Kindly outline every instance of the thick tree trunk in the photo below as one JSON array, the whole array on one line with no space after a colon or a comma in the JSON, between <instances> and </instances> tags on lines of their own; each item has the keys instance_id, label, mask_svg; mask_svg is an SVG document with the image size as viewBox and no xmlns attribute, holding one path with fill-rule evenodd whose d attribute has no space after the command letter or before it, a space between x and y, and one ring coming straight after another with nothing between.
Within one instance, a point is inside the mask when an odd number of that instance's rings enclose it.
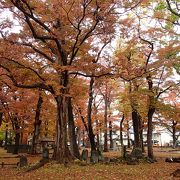
<instances>
[{"instance_id":1,"label":"thick tree trunk","mask_svg":"<svg viewBox=\"0 0 180 180\"><path fill-rule=\"evenodd\" d=\"M13 154L18 154L19 148L20 134L21 133L16 133L15 138L15 146Z\"/></svg>"},{"instance_id":2,"label":"thick tree trunk","mask_svg":"<svg viewBox=\"0 0 180 180\"><path fill-rule=\"evenodd\" d=\"M141 148L140 136L139 132L140 134L140 126L139 121L140 123L140 117L138 111L138 106L139 106L137 101L139 101L135 98L133 98L131 97L130 99L132 111L131 115L132 114L133 131L134 135L134 147L132 148ZM134 81L133 83L133 87L132 84L132 82L130 82L129 87L129 92L132 97L131 93L132 95L132 86L133 88L134 86L134 90L133 92L138 92L138 86L136 81Z\"/></svg>"},{"instance_id":3,"label":"thick tree trunk","mask_svg":"<svg viewBox=\"0 0 180 180\"><path fill-rule=\"evenodd\" d=\"M68 98L68 129L70 144L70 148L71 154L75 157L79 159L80 157L80 155L78 147L76 135L75 131L75 127L74 122L73 113L71 98Z\"/></svg>"},{"instance_id":4,"label":"thick tree trunk","mask_svg":"<svg viewBox=\"0 0 180 180\"><path fill-rule=\"evenodd\" d=\"M69 97L65 96L68 92L67 85L68 87L68 71L64 71L64 72L60 74L60 85L63 85L64 88L60 89L61 94L60 95L56 95L55 98L57 105L57 110L56 129L56 135L55 146L53 155L53 159L59 162L60 163L66 164L72 160L73 159L73 155L70 152L67 142L68 138L67 137L68 132L67 131L67 125L69 116L68 111Z\"/></svg>"},{"instance_id":5,"label":"thick tree trunk","mask_svg":"<svg viewBox=\"0 0 180 180\"><path fill-rule=\"evenodd\" d=\"M88 126L88 134L91 146L91 152L94 151L96 151L95 136L93 132L92 123L92 117L91 119L92 111L93 95L93 88L94 82L94 78L91 78L89 88L89 93L88 108L87 112Z\"/></svg>"},{"instance_id":6,"label":"thick tree trunk","mask_svg":"<svg viewBox=\"0 0 180 180\"><path fill-rule=\"evenodd\" d=\"M153 150L152 134L153 132L153 125L152 121L153 115L155 111L155 108L153 108L149 107L148 114L148 124L147 139L148 152L148 156L150 159L154 159Z\"/></svg>"},{"instance_id":7,"label":"thick tree trunk","mask_svg":"<svg viewBox=\"0 0 180 180\"><path fill-rule=\"evenodd\" d=\"M56 130L56 138L54 151L53 155L53 159L59 162L59 163L63 163L65 164L71 161L73 157L70 152L67 143L67 124L68 106L68 98L64 96L60 95L59 95L55 97L57 105L57 113Z\"/></svg>"},{"instance_id":8,"label":"thick tree trunk","mask_svg":"<svg viewBox=\"0 0 180 180\"><path fill-rule=\"evenodd\" d=\"M134 136L134 148L140 148L141 146L139 132L140 132L139 123L139 116L137 111L133 110L132 115L133 126Z\"/></svg>"},{"instance_id":9,"label":"thick tree trunk","mask_svg":"<svg viewBox=\"0 0 180 180\"><path fill-rule=\"evenodd\" d=\"M43 99L41 95L41 91L39 94L38 102L37 104L35 117L34 128L32 143L31 154L35 154L37 153L36 150L36 146L39 138L40 132L41 121L40 118L41 109L43 101Z\"/></svg>"}]
</instances>

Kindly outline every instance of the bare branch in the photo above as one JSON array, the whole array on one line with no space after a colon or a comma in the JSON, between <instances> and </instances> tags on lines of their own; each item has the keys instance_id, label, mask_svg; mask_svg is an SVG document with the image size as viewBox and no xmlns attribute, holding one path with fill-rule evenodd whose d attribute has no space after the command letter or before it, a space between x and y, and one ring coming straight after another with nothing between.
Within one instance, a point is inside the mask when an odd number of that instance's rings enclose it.
<instances>
[{"instance_id":1,"label":"bare branch","mask_svg":"<svg viewBox=\"0 0 180 180\"><path fill-rule=\"evenodd\" d=\"M168 10L170 10L170 12L179 17L180 17L180 13L179 15L176 11L173 10L169 1L170 0L166 0L167 6L168 6Z\"/></svg>"},{"instance_id":2,"label":"bare branch","mask_svg":"<svg viewBox=\"0 0 180 180\"><path fill-rule=\"evenodd\" d=\"M172 88L172 87L177 86L180 84L180 82L177 83L172 85L171 85L166 88L158 93L156 97L158 99L160 95L166 92Z\"/></svg>"},{"instance_id":3,"label":"bare branch","mask_svg":"<svg viewBox=\"0 0 180 180\"><path fill-rule=\"evenodd\" d=\"M149 46L151 50L148 54L147 57L145 69L145 71L147 71L147 67L151 57L152 53L154 49L154 47L153 43L148 40L145 39L141 37L140 32L139 35L140 40L141 40L146 43L150 45Z\"/></svg>"},{"instance_id":4,"label":"bare branch","mask_svg":"<svg viewBox=\"0 0 180 180\"><path fill-rule=\"evenodd\" d=\"M107 45L108 44L111 42L111 39L106 42L104 44L101 48L97 55L96 60L95 58L94 63L97 63L103 50Z\"/></svg>"},{"instance_id":5,"label":"bare branch","mask_svg":"<svg viewBox=\"0 0 180 180\"><path fill-rule=\"evenodd\" d=\"M165 70L165 66L164 65L159 79L159 81L157 86L157 90L158 90L161 83L161 80Z\"/></svg>"},{"instance_id":6,"label":"bare branch","mask_svg":"<svg viewBox=\"0 0 180 180\"><path fill-rule=\"evenodd\" d=\"M82 32L82 29L81 31L80 26L84 19L86 15L86 9L91 2L90 0L88 3L85 3L84 1L83 7L83 11L81 19L79 21L76 30L77 28L78 32L75 39L76 39L72 49L72 54L69 62L69 66L71 64L74 58L78 52L79 50L79 46L80 46L84 43L86 39L88 39L93 31L94 31L96 27L99 22L99 21L96 17L94 25L92 25L92 26L89 30L84 36L84 38L83 36L80 42L79 41L80 37L80 36ZM98 11L99 7L96 3L96 8L94 12L94 16L97 16ZM79 44L77 43L79 42ZM78 48L77 46L78 44Z\"/></svg>"}]
</instances>

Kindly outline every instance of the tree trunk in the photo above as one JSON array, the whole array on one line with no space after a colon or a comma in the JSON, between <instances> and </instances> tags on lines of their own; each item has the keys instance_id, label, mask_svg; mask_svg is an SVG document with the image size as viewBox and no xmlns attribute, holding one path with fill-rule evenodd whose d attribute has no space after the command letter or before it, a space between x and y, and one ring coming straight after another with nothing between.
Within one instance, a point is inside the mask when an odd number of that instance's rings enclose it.
<instances>
[{"instance_id":1,"label":"tree trunk","mask_svg":"<svg viewBox=\"0 0 180 180\"><path fill-rule=\"evenodd\" d=\"M58 95L54 98L56 99L57 107L57 113L56 130L56 138L54 151L53 155L53 159L59 162L59 163L63 163L65 164L71 161L73 157L70 152L67 143L67 125L68 107L68 98L62 95Z\"/></svg>"},{"instance_id":2,"label":"tree trunk","mask_svg":"<svg viewBox=\"0 0 180 180\"><path fill-rule=\"evenodd\" d=\"M23 140L24 136L23 137L23 132L21 132L20 137L20 144L23 144Z\"/></svg>"},{"instance_id":3,"label":"tree trunk","mask_svg":"<svg viewBox=\"0 0 180 180\"><path fill-rule=\"evenodd\" d=\"M3 119L3 112L0 112L0 127L1 127Z\"/></svg>"},{"instance_id":4,"label":"tree trunk","mask_svg":"<svg viewBox=\"0 0 180 180\"><path fill-rule=\"evenodd\" d=\"M6 124L5 137L5 143L4 146L6 150L8 139L8 125Z\"/></svg>"},{"instance_id":5,"label":"tree trunk","mask_svg":"<svg viewBox=\"0 0 180 180\"><path fill-rule=\"evenodd\" d=\"M37 153L36 150L36 146L39 138L40 132L41 121L40 118L41 109L43 101L43 99L41 95L41 92L39 92L39 96L37 105L36 110L35 118L34 127L33 137L32 141L32 145L31 154L35 154Z\"/></svg>"},{"instance_id":6,"label":"tree trunk","mask_svg":"<svg viewBox=\"0 0 180 180\"><path fill-rule=\"evenodd\" d=\"M122 119L120 121L120 143L122 148L124 144L123 143L123 132L122 134L123 127L122 127L124 119L124 115L123 113Z\"/></svg>"},{"instance_id":7,"label":"tree trunk","mask_svg":"<svg viewBox=\"0 0 180 180\"><path fill-rule=\"evenodd\" d=\"M104 152L108 152L108 141L107 130L108 126L107 128L108 118L107 119L108 111L108 104L107 97L105 97L104 101L105 99L105 105L104 120ZM107 96L106 93L105 96Z\"/></svg>"},{"instance_id":8,"label":"tree trunk","mask_svg":"<svg viewBox=\"0 0 180 180\"><path fill-rule=\"evenodd\" d=\"M68 129L70 144L70 148L71 154L75 157L79 159L80 157L80 155L78 147L77 140L75 132L75 128L73 115L73 111L71 102L71 98L68 98Z\"/></svg>"},{"instance_id":9,"label":"tree trunk","mask_svg":"<svg viewBox=\"0 0 180 180\"><path fill-rule=\"evenodd\" d=\"M130 100L132 111L132 121L133 125L134 139L134 147L132 148L141 148L140 137L140 126L139 128L140 117L138 111L138 106L139 106L136 98L132 98L132 82L130 82L129 87L129 92L131 96ZM134 88L134 92L138 92L138 86L136 81L133 82Z\"/></svg>"},{"instance_id":10,"label":"tree trunk","mask_svg":"<svg viewBox=\"0 0 180 180\"><path fill-rule=\"evenodd\" d=\"M128 148L131 148L130 136L129 135L129 129L127 132L127 136L128 146L127 144Z\"/></svg>"},{"instance_id":11,"label":"tree trunk","mask_svg":"<svg viewBox=\"0 0 180 180\"><path fill-rule=\"evenodd\" d=\"M141 129L140 132L140 140L142 152L145 152L144 146L143 133L143 129Z\"/></svg>"},{"instance_id":12,"label":"tree trunk","mask_svg":"<svg viewBox=\"0 0 180 180\"><path fill-rule=\"evenodd\" d=\"M18 154L19 149L20 137L20 131L19 133L20 129L20 128L17 116L15 114L14 116L14 120L13 124L14 122L15 132L15 146L13 154Z\"/></svg>"},{"instance_id":13,"label":"tree trunk","mask_svg":"<svg viewBox=\"0 0 180 180\"><path fill-rule=\"evenodd\" d=\"M154 159L153 150L152 136L153 130L153 125L152 121L153 115L155 111L155 108L151 107L153 108L149 107L148 114L148 124L147 139L148 152L148 156L150 159Z\"/></svg>"},{"instance_id":14,"label":"tree trunk","mask_svg":"<svg viewBox=\"0 0 180 180\"><path fill-rule=\"evenodd\" d=\"M176 139L177 141L176 134L176 128L177 122L173 120L172 130L173 142L173 148L176 148Z\"/></svg>"},{"instance_id":15,"label":"tree trunk","mask_svg":"<svg viewBox=\"0 0 180 180\"><path fill-rule=\"evenodd\" d=\"M139 129L140 131L139 124L139 116L137 111L133 110L132 115L133 126L134 136L134 148L140 148L141 146L139 132L140 132Z\"/></svg>"},{"instance_id":16,"label":"tree trunk","mask_svg":"<svg viewBox=\"0 0 180 180\"><path fill-rule=\"evenodd\" d=\"M97 140L97 149L99 150L100 143L99 130L99 124L98 120L96 120L96 124L97 132L96 136Z\"/></svg>"},{"instance_id":17,"label":"tree trunk","mask_svg":"<svg viewBox=\"0 0 180 180\"><path fill-rule=\"evenodd\" d=\"M13 154L18 154L19 148L20 134L21 133L16 133L15 138L15 148Z\"/></svg>"},{"instance_id":18,"label":"tree trunk","mask_svg":"<svg viewBox=\"0 0 180 180\"><path fill-rule=\"evenodd\" d=\"M91 146L91 152L94 151L96 151L95 136L93 132L92 123L91 114L92 116L92 110L93 94L93 90L94 78L91 78L89 88L89 93L88 108L87 114L88 124L88 134Z\"/></svg>"},{"instance_id":19,"label":"tree trunk","mask_svg":"<svg viewBox=\"0 0 180 180\"><path fill-rule=\"evenodd\" d=\"M108 88L106 83L106 94L108 95L105 95L106 99L107 102L106 102L108 106L108 113L109 111L108 115L109 127L109 133L110 147L112 150L113 146L113 141L112 132L113 134L112 127L111 115L110 106L111 104L109 98L110 98L108 94L107 89Z\"/></svg>"},{"instance_id":20,"label":"tree trunk","mask_svg":"<svg viewBox=\"0 0 180 180\"><path fill-rule=\"evenodd\" d=\"M143 135L143 125L144 127L143 122L140 116L139 120L140 132L139 131L140 136L140 140L142 152L145 152L144 146Z\"/></svg>"},{"instance_id":21,"label":"tree trunk","mask_svg":"<svg viewBox=\"0 0 180 180\"><path fill-rule=\"evenodd\" d=\"M149 101L148 116L148 124L147 139L148 152L148 156L150 159L154 159L153 150L152 134L153 132L153 121L152 123L153 113L154 115L156 108L155 110L155 106L157 99L155 99L153 89L153 84L150 73L146 78L148 85L149 92L153 94L151 96L151 94L147 97L149 97Z\"/></svg>"},{"instance_id":22,"label":"tree trunk","mask_svg":"<svg viewBox=\"0 0 180 180\"><path fill-rule=\"evenodd\" d=\"M60 74L60 82L59 82L63 87L64 88L60 89L61 94L55 96L55 98L57 105L57 110L56 129L56 135L55 146L53 155L53 159L59 162L59 163L63 163L64 165L71 161L73 158L73 157L68 147L67 140L68 140L67 135L68 134L67 129L67 124L69 116L68 111L69 97L65 96L68 92L68 87L67 89L68 83L68 71L64 71L64 72Z\"/></svg>"},{"instance_id":23,"label":"tree trunk","mask_svg":"<svg viewBox=\"0 0 180 180\"><path fill-rule=\"evenodd\" d=\"M97 118L97 109L95 101L95 99L93 105L94 111L94 115L96 119L95 121L96 125L96 140L97 140L96 145L98 152L100 150L99 147L100 147L100 143L99 130L99 122Z\"/></svg>"},{"instance_id":24,"label":"tree trunk","mask_svg":"<svg viewBox=\"0 0 180 180\"><path fill-rule=\"evenodd\" d=\"M81 131L82 133L81 128L77 127L76 126L76 131L75 132L77 141L78 149L81 145L81 137L82 139L81 135Z\"/></svg>"},{"instance_id":25,"label":"tree trunk","mask_svg":"<svg viewBox=\"0 0 180 180\"><path fill-rule=\"evenodd\" d=\"M129 121L127 119L127 134L128 144L128 148L132 147L131 146L130 139L130 135L129 128L130 130L129 125Z\"/></svg>"},{"instance_id":26,"label":"tree trunk","mask_svg":"<svg viewBox=\"0 0 180 180\"><path fill-rule=\"evenodd\" d=\"M85 131L84 129L82 135L83 133L83 143L82 141L83 145L82 143L83 148L85 145Z\"/></svg>"},{"instance_id":27,"label":"tree trunk","mask_svg":"<svg viewBox=\"0 0 180 180\"><path fill-rule=\"evenodd\" d=\"M112 131L112 121L110 119L109 124L109 132L110 146L111 150L113 148L113 144Z\"/></svg>"}]
</instances>

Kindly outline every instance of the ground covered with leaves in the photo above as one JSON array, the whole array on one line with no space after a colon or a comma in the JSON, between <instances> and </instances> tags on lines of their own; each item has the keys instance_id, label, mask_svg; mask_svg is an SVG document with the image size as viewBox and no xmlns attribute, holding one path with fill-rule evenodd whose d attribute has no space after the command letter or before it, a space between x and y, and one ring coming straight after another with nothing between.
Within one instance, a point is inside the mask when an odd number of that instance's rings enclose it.
<instances>
[{"instance_id":1,"label":"ground covered with leaves","mask_svg":"<svg viewBox=\"0 0 180 180\"><path fill-rule=\"evenodd\" d=\"M115 180L132 180L130 179L136 180L147 179L158 180L165 179L163 180L173 179L172 172L179 168L179 163L166 163L164 157L164 156L171 155L178 157L180 154L176 153L160 152L156 151L159 156L157 159L159 161L155 163L142 162L138 165L128 165L121 163L122 164L117 163L103 164L91 164L82 166L77 163L69 165L67 168L62 165L60 165L55 162L50 162L43 167L33 171L27 172L25 168L17 168L9 166L3 167L5 168L0 168L0 179L3 180L39 180L37 179L43 180L47 180L51 179L56 180L62 179L67 180L78 180L82 179L87 180L104 180L108 179ZM38 156L32 156L28 155L28 161L31 163L36 163L42 157ZM116 156L117 151L116 153L110 153L110 156Z\"/></svg>"}]
</instances>

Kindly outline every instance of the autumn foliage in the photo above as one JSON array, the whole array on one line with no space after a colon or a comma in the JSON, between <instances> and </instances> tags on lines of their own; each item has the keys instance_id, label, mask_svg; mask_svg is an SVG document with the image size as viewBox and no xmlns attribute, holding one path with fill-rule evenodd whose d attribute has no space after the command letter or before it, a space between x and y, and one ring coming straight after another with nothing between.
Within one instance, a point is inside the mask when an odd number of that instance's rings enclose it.
<instances>
[{"instance_id":1,"label":"autumn foliage","mask_svg":"<svg viewBox=\"0 0 180 180\"><path fill-rule=\"evenodd\" d=\"M112 134L119 126L120 118L124 118L121 130L127 133L129 125L133 124L134 140L134 147L143 148L142 130L148 130L148 158L154 159L152 144L153 119L155 115L160 117L164 124L169 124L168 118L177 122L176 126L179 127L179 113L175 111L179 108L178 81L175 77L179 77L179 52L180 48L178 39L179 19L178 8L175 1L161 0L156 1L152 0L133 1L113 0L70 0L66 1L50 0L41 1L33 0L1 0L0 5L0 11L2 19L0 19L0 99L0 114L0 126L3 122L11 125L16 135L16 144L20 144L20 134L32 134L35 142L41 137L47 137L54 138L55 142L53 158L62 164L80 157L78 146L86 141L90 142L92 153L99 150L101 133L104 135L104 150L108 151L108 140L112 149ZM173 118L167 109L175 109ZM176 106L166 98L170 96L172 102L177 101ZM70 149L68 146L70 141Z\"/></svg>"}]
</instances>

